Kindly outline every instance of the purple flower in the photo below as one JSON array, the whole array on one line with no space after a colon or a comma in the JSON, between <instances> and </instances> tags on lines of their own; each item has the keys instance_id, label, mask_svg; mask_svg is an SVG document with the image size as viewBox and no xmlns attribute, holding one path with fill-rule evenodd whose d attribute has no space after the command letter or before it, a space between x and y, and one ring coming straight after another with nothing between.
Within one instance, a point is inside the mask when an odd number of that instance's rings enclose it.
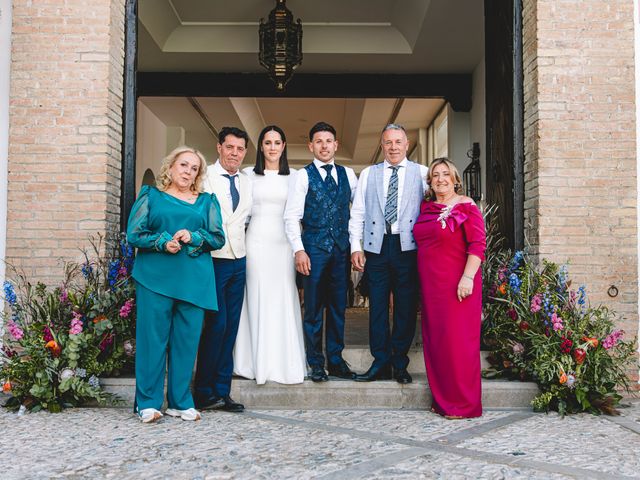
<instances>
[{"instance_id":1,"label":"purple flower","mask_svg":"<svg viewBox=\"0 0 640 480\"><path fill-rule=\"evenodd\" d=\"M67 290L63 287L62 286L59 296L59 301L64 304L68 302L68 294Z\"/></svg>"},{"instance_id":2,"label":"purple flower","mask_svg":"<svg viewBox=\"0 0 640 480\"><path fill-rule=\"evenodd\" d=\"M54 338L51 331L49 326L45 326L43 329L43 339L45 343L50 342L48 341L54 340Z\"/></svg>"},{"instance_id":3,"label":"purple flower","mask_svg":"<svg viewBox=\"0 0 640 480\"><path fill-rule=\"evenodd\" d=\"M512 308L510 309L509 309L507 313L512 320L516 321L518 318L518 314L516 310Z\"/></svg>"},{"instance_id":4,"label":"purple flower","mask_svg":"<svg viewBox=\"0 0 640 480\"><path fill-rule=\"evenodd\" d=\"M619 341L624 334L624 330L615 330L606 337L602 342L602 347L608 350L616 346Z\"/></svg>"},{"instance_id":5,"label":"purple flower","mask_svg":"<svg viewBox=\"0 0 640 480\"><path fill-rule=\"evenodd\" d=\"M134 300L132 299L128 299L123 305L120 310L119 313L120 317L125 318L127 318L130 314L132 310L134 304Z\"/></svg>"}]
</instances>

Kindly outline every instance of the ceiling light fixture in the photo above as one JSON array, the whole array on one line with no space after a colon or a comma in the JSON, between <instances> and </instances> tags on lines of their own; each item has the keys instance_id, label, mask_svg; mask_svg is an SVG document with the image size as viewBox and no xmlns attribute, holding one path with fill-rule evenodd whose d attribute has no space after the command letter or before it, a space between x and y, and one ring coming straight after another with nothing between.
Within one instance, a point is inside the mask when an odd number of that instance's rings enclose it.
<instances>
[{"instance_id":1,"label":"ceiling light fixture","mask_svg":"<svg viewBox=\"0 0 640 480\"><path fill-rule=\"evenodd\" d=\"M292 12L286 8L285 0L276 0L276 7L270 12L267 23L261 18L259 28L259 62L268 72L269 76L274 82L278 90L283 91L292 76L294 70L302 63L302 26L300 18L294 23Z\"/></svg>"}]
</instances>

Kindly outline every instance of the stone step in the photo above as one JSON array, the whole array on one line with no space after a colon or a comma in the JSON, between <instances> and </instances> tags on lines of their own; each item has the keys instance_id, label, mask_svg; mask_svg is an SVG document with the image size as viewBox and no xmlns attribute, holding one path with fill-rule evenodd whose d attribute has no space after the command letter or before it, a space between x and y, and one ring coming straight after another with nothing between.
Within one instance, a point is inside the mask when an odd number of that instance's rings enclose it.
<instances>
[{"instance_id":1,"label":"stone step","mask_svg":"<svg viewBox=\"0 0 640 480\"><path fill-rule=\"evenodd\" d=\"M359 373L363 373L370 367L373 360L368 346L348 346L343 351L343 357L349 364L352 370ZM423 351L422 346L413 346L408 353L409 360L408 371L412 374L421 374L426 375ZM490 366L486 358L488 352L482 351L480 353L481 369L485 369Z\"/></svg>"},{"instance_id":2,"label":"stone step","mask_svg":"<svg viewBox=\"0 0 640 480\"><path fill-rule=\"evenodd\" d=\"M380 381L365 383L336 379L321 383L314 383L308 380L299 385L284 385L273 383L258 385L252 380L233 378L231 397L251 408L325 409L338 408L392 408L421 409L430 407L431 397L425 375L414 375L414 383L400 386L396 381ZM500 380L482 380L483 404L485 408L529 408L531 400L537 395L538 389L535 383ZM125 405L133 406L136 379L121 377L100 379L107 392L116 394L124 401Z\"/></svg>"}]
</instances>

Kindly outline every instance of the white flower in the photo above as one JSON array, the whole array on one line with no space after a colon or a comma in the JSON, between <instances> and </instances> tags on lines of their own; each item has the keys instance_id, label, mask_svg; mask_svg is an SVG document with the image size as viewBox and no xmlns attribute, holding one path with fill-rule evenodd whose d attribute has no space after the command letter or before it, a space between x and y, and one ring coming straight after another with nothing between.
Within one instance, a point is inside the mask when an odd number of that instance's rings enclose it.
<instances>
[{"instance_id":1,"label":"white flower","mask_svg":"<svg viewBox=\"0 0 640 480\"><path fill-rule=\"evenodd\" d=\"M59 376L60 376L60 380L63 381L67 379L71 378L75 376L75 374L74 370L67 368L66 368L62 370Z\"/></svg>"},{"instance_id":2,"label":"white flower","mask_svg":"<svg viewBox=\"0 0 640 480\"><path fill-rule=\"evenodd\" d=\"M443 207L440 214L437 220L441 223L442 230L446 228L446 219L450 216L453 206L454 205Z\"/></svg>"}]
</instances>

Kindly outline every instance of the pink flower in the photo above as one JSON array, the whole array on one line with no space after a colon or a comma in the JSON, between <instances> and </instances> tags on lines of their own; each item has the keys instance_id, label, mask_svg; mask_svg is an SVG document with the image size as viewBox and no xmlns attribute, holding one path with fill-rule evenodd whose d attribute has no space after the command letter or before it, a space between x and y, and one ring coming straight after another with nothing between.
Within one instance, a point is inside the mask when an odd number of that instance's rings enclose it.
<instances>
[{"instance_id":1,"label":"pink flower","mask_svg":"<svg viewBox=\"0 0 640 480\"><path fill-rule=\"evenodd\" d=\"M83 330L82 315L77 312L73 312L73 318L71 321L69 332L70 335L76 335L80 334Z\"/></svg>"},{"instance_id":2,"label":"pink flower","mask_svg":"<svg viewBox=\"0 0 640 480\"><path fill-rule=\"evenodd\" d=\"M503 266L504 267L500 267L498 271L498 280L501 282L505 281L506 278L506 274L508 270L507 267Z\"/></svg>"},{"instance_id":3,"label":"pink flower","mask_svg":"<svg viewBox=\"0 0 640 480\"><path fill-rule=\"evenodd\" d=\"M513 353L517 355L523 354L525 349L524 347L521 343L517 342L512 345Z\"/></svg>"},{"instance_id":4,"label":"pink flower","mask_svg":"<svg viewBox=\"0 0 640 480\"><path fill-rule=\"evenodd\" d=\"M533 314L541 310L542 298L541 294L535 294L531 301L530 310Z\"/></svg>"},{"instance_id":5,"label":"pink flower","mask_svg":"<svg viewBox=\"0 0 640 480\"><path fill-rule=\"evenodd\" d=\"M13 338L17 341L21 340L23 338L24 334L23 330L12 320L8 320L7 325L9 332Z\"/></svg>"},{"instance_id":6,"label":"pink flower","mask_svg":"<svg viewBox=\"0 0 640 480\"><path fill-rule=\"evenodd\" d=\"M551 317L551 321L553 325L553 330L555 331L559 331L563 329L564 327L562 318L560 317L554 312Z\"/></svg>"},{"instance_id":7,"label":"pink flower","mask_svg":"<svg viewBox=\"0 0 640 480\"><path fill-rule=\"evenodd\" d=\"M68 302L68 293L67 291L63 286L59 295L59 301L64 304Z\"/></svg>"},{"instance_id":8,"label":"pink flower","mask_svg":"<svg viewBox=\"0 0 640 480\"><path fill-rule=\"evenodd\" d=\"M602 342L603 349L604 348L608 350L616 346L621 337L625 334L623 330L617 330L615 331L614 331L605 338Z\"/></svg>"},{"instance_id":9,"label":"pink flower","mask_svg":"<svg viewBox=\"0 0 640 480\"><path fill-rule=\"evenodd\" d=\"M134 304L134 300L132 299L128 299L123 305L120 310L119 313L120 317L125 318L127 318L130 314L132 310Z\"/></svg>"},{"instance_id":10,"label":"pink flower","mask_svg":"<svg viewBox=\"0 0 640 480\"><path fill-rule=\"evenodd\" d=\"M45 326L43 330L43 339L45 342L46 343L52 340L54 340L54 338L51 331L49 326Z\"/></svg>"}]
</instances>

